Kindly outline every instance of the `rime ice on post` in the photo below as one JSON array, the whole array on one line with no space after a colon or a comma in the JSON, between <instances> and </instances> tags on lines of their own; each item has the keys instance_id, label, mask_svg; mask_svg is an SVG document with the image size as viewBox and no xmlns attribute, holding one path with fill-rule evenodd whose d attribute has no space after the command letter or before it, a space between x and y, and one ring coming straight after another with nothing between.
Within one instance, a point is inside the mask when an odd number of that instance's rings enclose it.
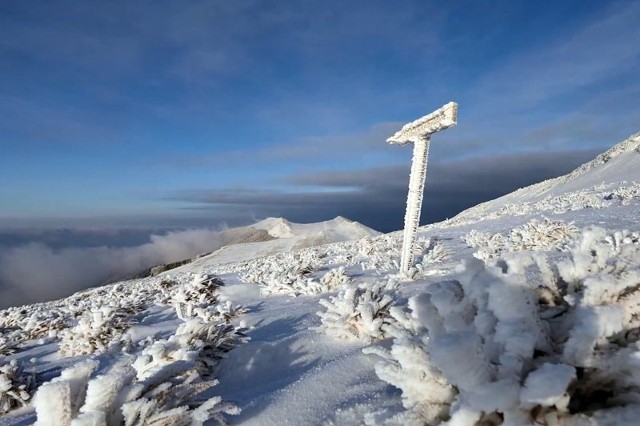
<instances>
[{"instance_id":1,"label":"rime ice on post","mask_svg":"<svg viewBox=\"0 0 640 426\"><path fill-rule=\"evenodd\" d=\"M457 103L450 102L439 109L406 125L386 141L392 144L404 145L413 142L414 147L405 218L401 264L401 272L407 272L413 263L413 249L415 245L417 229L419 224L427 166L427 159L431 134L447 129L457 124Z\"/></svg>"}]
</instances>

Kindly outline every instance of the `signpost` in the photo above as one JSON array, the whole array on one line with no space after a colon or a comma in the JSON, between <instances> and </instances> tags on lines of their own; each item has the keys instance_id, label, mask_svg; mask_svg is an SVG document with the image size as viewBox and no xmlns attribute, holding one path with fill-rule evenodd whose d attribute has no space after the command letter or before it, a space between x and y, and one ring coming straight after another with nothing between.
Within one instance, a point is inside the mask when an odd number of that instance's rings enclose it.
<instances>
[{"instance_id":1,"label":"signpost","mask_svg":"<svg viewBox=\"0 0 640 426\"><path fill-rule=\"evenodd\" d=\"M412 122L405 125L386 141L392 144L406 145L410 143L414 144L413 154L405 219L400 270L406 274L413 265L413 259L417 230L419 224L427 166L427 161L431 134L447 129L457 124L457 103L450 102L439 109Z\"/></svg>"}]
</instances>

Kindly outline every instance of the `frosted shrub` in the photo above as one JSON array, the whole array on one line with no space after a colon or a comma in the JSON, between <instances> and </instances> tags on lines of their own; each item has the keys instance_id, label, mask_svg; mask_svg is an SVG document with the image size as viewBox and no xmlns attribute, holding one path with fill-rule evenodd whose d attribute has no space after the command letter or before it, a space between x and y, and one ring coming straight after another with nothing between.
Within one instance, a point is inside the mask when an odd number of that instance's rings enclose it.
<instances>
[{"instance_id":1,"label":"frosted shrub","mask_svg":"<svg viewBox=\"0 0 640 426\"><path fill-rule=\"evenodd\" d=\"M284 294L290 295L294 297L301 293L300 289L307 287L307 283L311 280L307 276L311 273L305 269L304 270L296 266L290 268L277 270L273 271L268 277L263 278L261 292L263 295Z\"/></svg>"},{"instance_id":2,"label":"frosted shrub","mask_svg":"<svg viewBox=\"0 0 640 426\"><path fill-rule=\"evenodd\" d=\"M398 268L399 264L399 260L401 253L401 243L400 234L395 236L391 235L380 236L373 239L364 239L359 248L359 253L364 257L360 262L362 269L366 271L373 270L379 272L389 271Z\"/></svg>"},{"instance_id":3,"label":"frosted shrub","mask_svg":"<svg viewBox=\"0 0 640 426\"><path fill-rule=\"evenodd\" d=\"M531 204L527 202L512 204L505 204L498 213L498 216L507 215L515 216L524 215L532 213L534 209L532 208Z\"/></svg>"},{"instance_id":4,"label":"frosted shrub","mask_svg":"<svg viewBox=\"0 0 640 426\"><path fill-rule=\"evenodd\" d=\"M613 191L605 194L604 198L608 200L613 199L618 200L622 202L622 204L629 204L631 199L640 197L640 183L634 182L633 184L625 186L621 186L617 188Z\"/></svg>"},{"instance_id":5,"label":"frosted shrub","mask_svg":"<svg viewBox=\"0 0 640 426\"><path fill-rule=\"evenodd\" d=\"M494 234L484 233L473 230L463 237L464 242L471 247L478 249L474 256L482 260L494 259L506 252L535 251L566 251L569 245L579 234L579 230L574 224L561 221L556 221L545 218L541 221L533 219L521 226L512 229L506 237L501 234Z\"/></svg>"},{"instance_id":6,"label":"frosted shrub","mask_svg":"<svg viewBox=\"0 0 640 426\"><path fill-rule=\"evenodd\" d=\"M261 291L263 295L283 294L295 297L299 295L310 295L333 291L342 285L348 283L350 279L343 266L331 270L326 273L318 280L313 277L311 271L304 265L287 265L287 267L282 267L274 271L267 277L263 278Z\"/></svg>"},{"instance_id":7,"label":"frosted shrub","mask_svg":"<svg viewBox=\"0 0 640 426\"><path fill-rule=\"evenodd\" d=\"M428 287L426 292L409 300L410 315L394 309L391 313L402 327L389 329L396 337L390 350L374 347L366 350L382 357L383 361L375 367L379 377L402 390L404 407L431 425L447 420L452 424L588 424L619 424L640 411L640 376L637 372L637 355L640 351L640 247L633 233L623 231L609 235L602 229L588 229L571 250L569 259L551 265L543 254L512 256L488 265L478 261L467 262L454 280L437 283Z\"/></svg>"},{"instance_id":8,"label":"frosted shrub","mask_svg":"<svg viewBox=\"0 0 640 426\"><path fill-rule=\"evenodd\" d=\"M319 303L327 308L327 311L317 313L321 318L322 325L318 329L323 331L327 334L340 339L353 340L359 340L367 343L376 340L386 338L386 328L392 320L389 314L390 307L394 300L395 282L384 284L377 282L375 283L362 283L358 285L347 285L335 296L320 300Z\"/></svg>"},{"instance_id":9,"label":"frosted shrub","mask_svg":"<svg viewBox=\"0 0 640 426\"><path fill-rule=\"evenodd\" d=\"M184 321L195 318L199 318L206 323L223 321L228 323L237 316L247 312L247 310L241 305L235 305L230 301L218 302L212 305L199 304L195 304L192 302L176 302L174 305L178 317Z\"/></svg>"},{"instance_id":10,"label":"frosted shrub","mask_svg":"<svg viewBox=\"0 0 640 426\"><path fill-rule=\"evenodd\" d=\"M59 335L61 339L60 342L59 351L62 356L67 356L84 355L96 353L103 353L120 350L124 346L130 343L126 339L125 332L132 326L132 319L121 310L106 306L101 308L97 308L84 314L79 320L77 326L62 331Z\"/></svg>"},{"instance_id":11,"label":"frosted shrub","mask_svg":"<svg viewBox=\"0 0 640 426\"><path fill-rule=\"evenodd\" d=\"M206 304L215 303L216 299L216 292L217 288L224 285L223 281L214 275L204 274L202 275L196 275L190 283L180 286L175 292L173 296L174 302L183 302L202 303Z\"/></svg>"},{"instance_id":12,"label":"frosted shrub","mask_svg":"<svg viewBox=\"0 0 640 426\"><path fill-rule=\"evenodd\" d=\"M15 334L8 331L2 330L0 336L0 356L10 355L16 351L19 344L19 342L15 336Z\"/></svg>"},{"instance_id":13,"label":"frosted shrub","mask_svg":"<svg viewBox=\"0 0 640 426\"><path fill-rule=\"evenodd\" d=\"M33 400L37 417L36 426L70 425L135 425L139 426L182 425L202 425L209 420L213 420L220 424L226 424L223 414L236 414L240 411L235 405L222 401L220 397L213 397L207 400L200 399L198 395L216 385L217 381L203 381L192 369L190 363L179 363L150 380L136 381L134 371L125 363L116 364L103 374L95 376L98 361L89 361L63 371L61 376L41 386Z\"/></svg>"},{"instance_id":14,"label":"frosted shrub","mask_svg":"<svg viewBox=\"0 0 640 426\"><path fill-rule=\"evenodd\" d=\"M60 331L70 327L70 313L66 313L59 310L54 309L52 310L42 311L38 310L24 320L22 327L26 335L25 340L32 340L44 337L56 337Z\"/></svg>"},{"instance_id":15,"label":"frosted shrub","mask_svg":"<svg viewBox=\"0 0 640 426\"><path fill-rule=\"evenodd\" d=\"M331 270L324 275L320 280L320 282L324 289L327 289L324 291L330 291L350 282L350 278L345 272L344 266Z\"/></svg>"},{"instance_id":16,"label":"frosted shrub","mask_svg":"<svg viewBox=\"0 0 640 426\"><path fill-rule=\"evenodd\" d=\"M402 326L388 328L388 334L395 337L393 346L388 350L375 346L364 348L363 353L376 355L382 359L374 368L379 378L402 390L402 402L407 411L390 420L390 424L436 424L449 417L450 406L456 394L455 389L431 361L427 350L428 336L423 326L413 317L404 313L398 308L391 308L391 314L397 323ZM409 300L411 306L414 300Z\"/></svg>"},{"instance_id":17,"label":"frosted shrub","mask_svg":"<svg viewBox=\"0 0 640 426\"><path fill-rule=\"evenodd\" d=\"M440 274L444 271L434 268L434 265L441 263L450 258L453 253L445 248L441 241L434 239L429 239L417 245L421 255L409 271L408 275L413 279L420 277L424 277L436 274Z\"/></svg>"},{"instance_id":18,"label":"frosted shrub","mask_svg":"<svg viewBox=\"0 0 640 426\"><path fill-rule=\"evenodd\" d=\"M5 414L16 408L21 407L26 405L31 397L31 393L35 385L34 377L30 374L25 373L15 359L10 362L0 365L0 414Z\"/></svg>"},{"instance_id":19,"label":"frosted shrub","mask_svg":"<svg viewBox=\"0 0 640 426\"><path fill-rule=\"evenodd\" d=\"M245 328L223 323L204 323L201 319L195 318L184 322L176 331L176 333L168 338L157 341L143 350L143 351L133 364L139 380L145 379L174 364L179 361L191 362L202 374L207 374L230 350L247 341L248 337L244 334Z\"/></svg>"},{"instance_id":20,"label":"frosted shrub","mask_svg":"<svg viewBox=\"0 0 640 426\"><path fill-rule=\"evenodd\" d=\"M17 347L27 341L43 338L55 338L59 331L69 326L72 313L63 311L59 309L44 308L36 305L17 308L10 308L4 311L0 315L0 355L14 352Z\"/></svg>"},{"instance_id":21,"label":"frosted shrub","mask_svg":"<svg viewBox=\"0 0 640 426\"><path fill-rule=\"evenodd\" d=\"M474 257L484 260L495 258L503 251L506 244L506 238L501 234L492 234L473 230L461 238L468 246L479 249L474 253Z\"/></svg>"},{"instance_id":22,"label":"frosted shrub","mask_svg":"<svg viewBox=\"0 0 640 426\"><path fill-rule=\"evenodd\" d=\"M579 235L579 230L574 224L561 221L554 221L547 218L540 221L534 219L523 225L512 230L509 235L507 251L514 252L525 250L539 251L562 250L566 250L571 242Z\"/></svg>"}]
</instances>

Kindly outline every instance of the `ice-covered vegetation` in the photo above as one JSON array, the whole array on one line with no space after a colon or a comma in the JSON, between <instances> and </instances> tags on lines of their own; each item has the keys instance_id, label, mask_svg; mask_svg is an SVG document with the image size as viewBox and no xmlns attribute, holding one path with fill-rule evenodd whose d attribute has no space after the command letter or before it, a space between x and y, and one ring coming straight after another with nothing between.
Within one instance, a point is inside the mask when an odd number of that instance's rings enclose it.
<instances>
[{"instance_id":1,"label":"ice-covered vegetation","mask_svg":"<svg viewBox=\"0 0 640 426\"><path fill-rule=\"evenodd\" d=\"M85 312L74 327L63 330L59 333L60 337L60 344L59 349L61 356L86 355L96 353L104 353L112 351L117 351L130 344L125 333L132 326L132 318L121 309L117 309L107 306L97 307L90 311Z\"/></svg>"},{"instance_id":2,"label":"ice-covered vegetation","mask_svg":"<svg viewBox=\"0 0 640 426\"><path fill-rule=\"evenodd\" d=\"M390 281L386 283L378 282L344 286L337 295L331 296L327 299L321 299L319 303L328 309L317 313L321 318L322 325L318 329L336 338L350 340L359 340L367 343L387 337L387 327L393 319L388 313L394 300L393 293L397 285L395 281Z\"/></svg>"},{"instance_id":3,"label":"ice-covered vegetation","mask_svg":"<svg viewBox=\"0 0 640 426\"><path fill-rule=\"evenodd\" d=\"M24 371L17 361L13 360L4 364L0 360L0 415L8 412L16 408L24 406L29 402L35 383L34 375Z\"/></svg>"},{"instance_id":4,"label":"ice-covered vegetation","mask_svg":"<svg viewBox=\"0 0 640 426\"><path fill-rule=\"evenodd\" d=\"M215 420L220 424L226 424L223 414L238 414L238 409L234 404L222 401L220 397L203 398L201 394L216 385L216 381L203 380L194 370L193 364L186 362L175 362L143 380L137 380L135 368L127 364L126 360L111 367L101 374L95 374L99 366L98 361L86 361L63 371L59 377L41 386L34 398L38 426L69 425L77 426L90 425L201 425L208 420Z\"/></svg>"},{"instance_id":5,"label":"ice-covered vegetation","mask_svg":"<svg viewBox=\"0 0 640 426\"><path fill-rule=\"evenodd\" d=\"M572 223L545 218L543 221L533 219L521 226L514 228L505 236L500 233L492 234L473 230L461 238L471 247L478 249L473 255L478 258L484 260L497 258L504 253L526 251L548 251L552 250L565 251L569 245L580 233L578 228Z\"/></svg>"},{"instance_id":6,"label":"ice-covered vegetation","mask_svg":"<svg viewBox=\"0 0 640 426\"><path fill-rule=\"evenodd\" d=\"M222 401L220 397L200 398L201 394L217 383L214 377L217 364L229 351L248 340L243 326L235 326L228 321L240 310L234 310L231 304L225 304L223 309L200 312L197 307L193 317L184 316L184 321L168 339L150 340L138 355L129 355L109 368L106 373L95 375L99 362L89 361L66 370L57 378L41 386L35 397L35 407L39 425L92 425L96 424L115 425L196 425L212 419L224 424L223 413L236 414L240 411L234 404ZM66 354L66 348L76 348L70 354L87 353L91 350L110 347L103 342L114 338L106 337L97 345L100 335L97 331L122 334L115 315L103 315L104 310L90 316L93 320L86 323L81 320L76 328L82 326L81 332L71 329L71 336L82 336L67 342L63 336L61 351ZM194 301L204 305L204 300L215 301L215 289L223 283L215 277L197 277L176 292L181 302L194 306Z\"/></svg>"},{"instance_id":7,"label":"ice-covered vegetation","mask_svg":"<svg viewBox=\"0 0 640 426\"><path fill-rule=\"evenodd\" d=\"M149 425L200 424L208 419L216 419L223 424L222 413L238 413L237 407L216 397L202 399L198 395L216 384L214 376L217 364L229 351L248 340L245 326L231 323L246 310L228 300L219 301L215 290L225 284L216 276L209 274L187 274L176 279L158 278L139 280L80 293L67 299L67 303L54 302L4 310L2 316L1 355L7 355L20 350L21 345L34 339L58 342L60 358L104 354L103 361L87 361L63 371L59 377L40 386L34 404L40 425L91 425L98 424L113 425L124 424ZM3 363L0 358L0 404L3 414L28 404L38 384L33 374L27 374L18 360ZM153 335L134 342L130 329L138 323L139 314L154 303L160 306L173 305L178 317L183 321L172 335L165 339L154 339Z\"/></svg>"},{"instance_id":8,"label":"ice-covered vegetation","mask_svg":"<svg viewBox=\"0 0 640 426\"><path fill-rule=\"evenodd\" d=\"M319 253L318 249L312 250L308 249L296 254L289 253L282 255L263 258L255 261L248 265L247 271L240 276L243 281L262 285L262 294L267 295L282 294L292 296L318 294L337 290L341 285L349 282L349 276L345 274L344 266L326 271L322 271L320 267L323 263L320 256L327 257L327 253Z\"/></svg>"},{"instance_id":9,"label":"ice-covered vegetation","mask_svg":"<svg viewBox=\"0 0 640 426\"><path fill-rule=\"evenodd\" d=\"M542 255L520 254L485 264L479 261L467 261L454 279L432 284L422 293L409 299L409 313L397 309L390 311L397 324L389 331L396 337L390 351L375 346L366 350L383 358L376 369L379 377L402 390L406 421L420 419L430 425L448 421L452 424L583 424L590 420L608 425L612 418L623 418L640 413L640 378L637 374L637 355L640 349L640 249L638 234L624 231L610 234L599 228L585 230L566 258L554 264Z\"/></svg>"},{"instance_id":10,"label":"ice-covered vegetation","mask_svg":"<svg viewBox=\"0 0 640 426\"><path fill-rule=\"evenodd\" d=\"M213 374L213 369L217 364L219 360L226 356L226 353L247 340L244 326L235 326L226 322L206 322L199 318L194 318L186 321L179 326L175 333L167 339L158 340L145 347L134 363L139 379L144 379L154 375L171 365L181 361L190 363L202 375Z\"/></svg>"},{"instance_id":11,"label":"ice-covered vegetation","mask_svg":"<svg viewBox=\"0 0 640 426\"><path fill-rule=\"evenodd\" d=\"M413 279L423 278L430 275L438 275L446 272L446 270L439 269L437 265L451 258L453 253L442 244L442 242L434 238L416 242L415 252L417 256L414 264L405 275L410 278Z\"/></svg>"}]
</instances>

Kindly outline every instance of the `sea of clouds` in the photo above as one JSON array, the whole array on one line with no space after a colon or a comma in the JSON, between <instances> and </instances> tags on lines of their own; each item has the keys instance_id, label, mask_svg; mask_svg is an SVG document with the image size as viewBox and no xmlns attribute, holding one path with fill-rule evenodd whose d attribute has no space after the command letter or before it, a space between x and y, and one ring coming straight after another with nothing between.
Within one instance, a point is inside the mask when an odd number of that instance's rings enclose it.
<instances>
[{"instance_id":1,"label":"sea of clouds","mask_svg":"<svg viewBox=\"0 0 640 426\"><path fill-rule=\"evenodd\" d=\"M221 246L220 234L218 230L210 229L188 229L148 235L147 242L133 246L118 246L102 245L69 247L62 244L53 244L46 240L42 242L35 238L30 242L5 246L0 245L0 309L7 307L57 299L71 294L77 291L99 285L113 279L140 272L155 265L178 261L192 257L200 253L213 251Z\"/></svg>"}]
</instances>

